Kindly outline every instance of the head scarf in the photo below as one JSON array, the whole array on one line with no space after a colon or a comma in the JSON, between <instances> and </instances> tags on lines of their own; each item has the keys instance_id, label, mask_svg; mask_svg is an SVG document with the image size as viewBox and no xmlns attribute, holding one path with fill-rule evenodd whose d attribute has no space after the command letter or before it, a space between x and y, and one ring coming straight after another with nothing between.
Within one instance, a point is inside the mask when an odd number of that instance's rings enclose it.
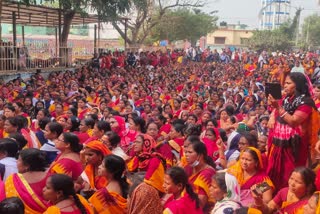
<instances>
[{"instance_id":1,"label":"head scarf","mask_svg":"<svg viewBox=\"0 0 320 214\"><path fill-rule=\"evenodd\" d=\"M124 136L125 130L126 132L125 119L123 117L119 116L113 116L113 118L117 121L118 125L119 126L117 130L112 130L115 131L120 137Z\"/></svg>"},{"instance_id":2,"label":"head scarf","mask_svg":"<svg viewBox=\"0 0 320 214\"><path fill-rule=\"evenodd\" d=\"M227 150L226 157L227 159L232 155L234 151L239 150L238 143L241 137L241 136L238 132L234 131L235 132L232 132L228 138L227 143Z\"/></svg>"},{"instance_id":3,"label":"head scarf","mask_svg":"<svg viewBox=\"0 0 320 214\"><path fill-rule=\"evenodd\" d=\"M225 173L225 181L227 189L227 196L220 201L217 201L215 205L213 211L212 209L211 213L219 213L229 214L234 213L234 211L241 207L240 198L240 187L238 183L236 178L230 174L229 173Z\"/></svg>"},{"instance_id":4,"label":"head scarf","mask_svg":"<svg viewBox=\"0 0 320 214\"><path fill-rule=\"evenodd\" d=\"M139 135L136 137L141 136L143 139L143 144L142 153L151 153L153 148L155 148L156 144L156 142L154 138L147 134L142 134L144 135Z\"/></svg>"},{"instance_id":5,"label":"head scarf","mask_svg":"<svg viewBox=\"0 0 320 214\"><path fill-rule=\"evenodd\" d=\"M227 194L226 198L229 200L234 200L232 201L240 202L240 187L238 182L236 178L232 175L228 173L225 173L225 180L227 188Z\"/></svg>"},{"instance_id":6,"label":"head scarf","mask_svg":"<svg viewBox=\"0 0 320 214\"><path fill-rule=\"evenodd\" d=\"M85 143L85 147L87 147L93 150L95 150L100 152L105 156L111 154L110 150L107 147L107 146L100 141L96 140L92 140L94 141L91 141L86 144Z\"/></svg>"},{"instance_id":7,"label":"head scarf","mask_svg":"<svg viewBox=\"0 0 320 214\"><path fill-rule=\"evenodd\" d=\"M263 167L263 163L261 153L257 148L253 147L249 147L246 149L249 149L255 152L258 157L259 161L259 169L263 169L264 165Z\"/></svg>"},{"instance_id":8,"label":"head scarf","mask_svg":"<svg viewBox=\"0 0 320 214\"><path fill-rule=\"evenodd\" d=\"M236 177L238 182L240 185L241 186L247 182L248 181L244 179L244 171L241 166L240 160L238 162L229 168L228 168L227 172L231 174ZM257 173L263 172L260 170L263 169L263 164L261 154L259 150L253 147L249 147L246 149L249 149L253 151L257 154L258 158L258 162ZM267 182L270 186L274 188L274 186L270 178L263 173L263 174L259 175L263 177L262 179L263 181L261 182ZM243 153L243 151L240 155L240 159Z\"/></svg>"}]
</instances>

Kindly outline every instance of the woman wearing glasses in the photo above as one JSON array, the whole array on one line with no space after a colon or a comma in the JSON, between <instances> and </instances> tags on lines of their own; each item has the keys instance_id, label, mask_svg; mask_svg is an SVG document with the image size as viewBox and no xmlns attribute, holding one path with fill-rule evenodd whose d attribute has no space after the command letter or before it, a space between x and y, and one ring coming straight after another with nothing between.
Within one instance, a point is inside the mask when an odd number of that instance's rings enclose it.
<instances>
[{"instance_id":1,"label":"woman wearing glasses","mask_svg":"<svg viewBox=\"0 0 320 214\"><path fill-rule=\"evenodd\" d=\"M68 132L61 134L58 139L55 140L55 146L61 153L57 156L56 160L52 163L50 169L49 168L49 173L54 173L65 174L69 176L74 180L75 180L79 177L83 170L82 164L80 160L80 157L79 152L81 151L82 147L79 143L79 139L75 134Z\"/></svg>"}]
</instances>

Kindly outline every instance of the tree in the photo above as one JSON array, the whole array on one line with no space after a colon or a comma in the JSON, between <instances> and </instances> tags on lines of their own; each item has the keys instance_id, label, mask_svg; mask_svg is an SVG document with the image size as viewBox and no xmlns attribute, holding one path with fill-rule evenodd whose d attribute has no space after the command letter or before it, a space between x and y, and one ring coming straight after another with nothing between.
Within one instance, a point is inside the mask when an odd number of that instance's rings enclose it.
<instances>
[{"instance_id":1,"label":"tree","mask_svg":"<svg viewBox=\"0 0 320 214\"><path fill-rule=\"evenodd\" d=\"M302 9L300 8L298 8L294 17L292 20L289 20L281 25L279 28L279 29L282 33L287 35L290 40L294 40L296 36L298 29L299 31L298 25Z\"/></svg>"},{"instance_id":2,"label":"tree","mask_svg":"<svg viewBox=\"0 0 320 214\"><path fill-rule=\"evenodd\" d=\"M59 5L63 11L63 23L64 23L61 34L61 47L66 47L72 21L73 18L76 13L81 13L84 17L88 14L89 10L92 12L96 12L102 21L103 20L112 19L116 19L119 15L129 11L131 4L131 0L115 0L117 1L111 0L46 0L52 4ZM37 4L37 0L21 0L28 5L33 4ZM139 2L144 0L134 0Z\"/></svg>"},{"instance_id":3,"label":"tree","mask_svg":"<svg viewBox=\"0 0 320 214\"><path fill-rule=\"evenodd\" d=\"M177 8L186 7L199 8L203 6L204 4L202 0L132 0L132 11L125 16L132 18L127 21L127 26L131 34L126 38L123 28L125 24L124 20L117 21L113 21L112 23L115 29L118 31L122 38L126 39L129 45L142 44L145 40L150 34L153 28L163 21L163 19L169 10Z\"/></svg>"},{"instance_id":4,"label":"tree","mask_svg":"<svg viewBox=\"0 0 320 214\"><path fill-rule=\"evenodd\" d=\"M251 48L258 50L268 50L272 51L281 50L286 50L290 49L293 43L289 39L288 35L284 34L283 33L280 29L278 29L271 31L267 30L259 31L258 30L254 32L252 37L250 38L248 43Z\"/></svg>"},{"instance_id":5,"label":"tree","mask_svg":"<svg viewBox=\"0 0 320 214\"><path fill-rule=\"evenodd\" d=\"M192 10L185 8L180 8L176 10L171 10L167 12L167 14L163 17L162 22L157 25L151 32L151 36L153 42L156 41L168 39L170 41L189 39L193 45L202 36L204 36L213 31L216 27L217 16L209 15L197 9Z\"/></svg>"},{"instance_id":6,"label":"tree","mask_svg":"<svg viewBox=\"0 0 320 214\"><path fill-rule=\"evenodd\" d=\"M320 16L316 14L314 15L312 15L306 18L305 19L302 29L303 35L302 40L302 44L303 44L307 47L309 47L320 46Z\"/></svg>"}]
</instances>

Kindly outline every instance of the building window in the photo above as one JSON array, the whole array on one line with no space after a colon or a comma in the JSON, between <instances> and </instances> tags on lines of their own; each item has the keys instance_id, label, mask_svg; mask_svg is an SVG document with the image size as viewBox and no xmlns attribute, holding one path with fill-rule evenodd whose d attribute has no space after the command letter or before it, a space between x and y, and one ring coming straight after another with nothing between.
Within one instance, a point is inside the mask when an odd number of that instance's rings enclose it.
<instances>
[{"instance_id":1,"label":"building window","mask_svg":"<svg viewBox=\"0 0 320 214\"><path fill-rule=\"evenodd\" d=\"M214 39L214 43L217 44L225 44L225 42L226 38L224 37L215 37Z\"/></svg>"},{"instance_id":2,"label":"building window","mask_svg":"<svg viewBox=\"0 0 320 214\"><path fill-rule=\"evenodd\" d=\"M240 38L240 44L245 45L247 45L249 40L248 38Z\"/></svg>"}]
</instances>

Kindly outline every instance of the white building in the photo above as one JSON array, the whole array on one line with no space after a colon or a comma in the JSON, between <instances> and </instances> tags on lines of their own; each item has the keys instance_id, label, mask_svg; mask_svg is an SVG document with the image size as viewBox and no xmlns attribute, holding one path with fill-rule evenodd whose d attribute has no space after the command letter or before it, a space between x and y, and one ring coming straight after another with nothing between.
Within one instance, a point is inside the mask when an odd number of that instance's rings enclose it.
<instances>
[{"instance_id":1,"label":"white building","mask_svg":"<svg viewBox=\"0 0 320 214\"><path fill-rule=\"evenodd\" d=\"M261 0L261 9L259 14L260 22L260 29L263 30L270 30L278 28L278 27L289 19L290 15L290 7L291 1L289 0Z\"/></svg>"}]
</instances>

